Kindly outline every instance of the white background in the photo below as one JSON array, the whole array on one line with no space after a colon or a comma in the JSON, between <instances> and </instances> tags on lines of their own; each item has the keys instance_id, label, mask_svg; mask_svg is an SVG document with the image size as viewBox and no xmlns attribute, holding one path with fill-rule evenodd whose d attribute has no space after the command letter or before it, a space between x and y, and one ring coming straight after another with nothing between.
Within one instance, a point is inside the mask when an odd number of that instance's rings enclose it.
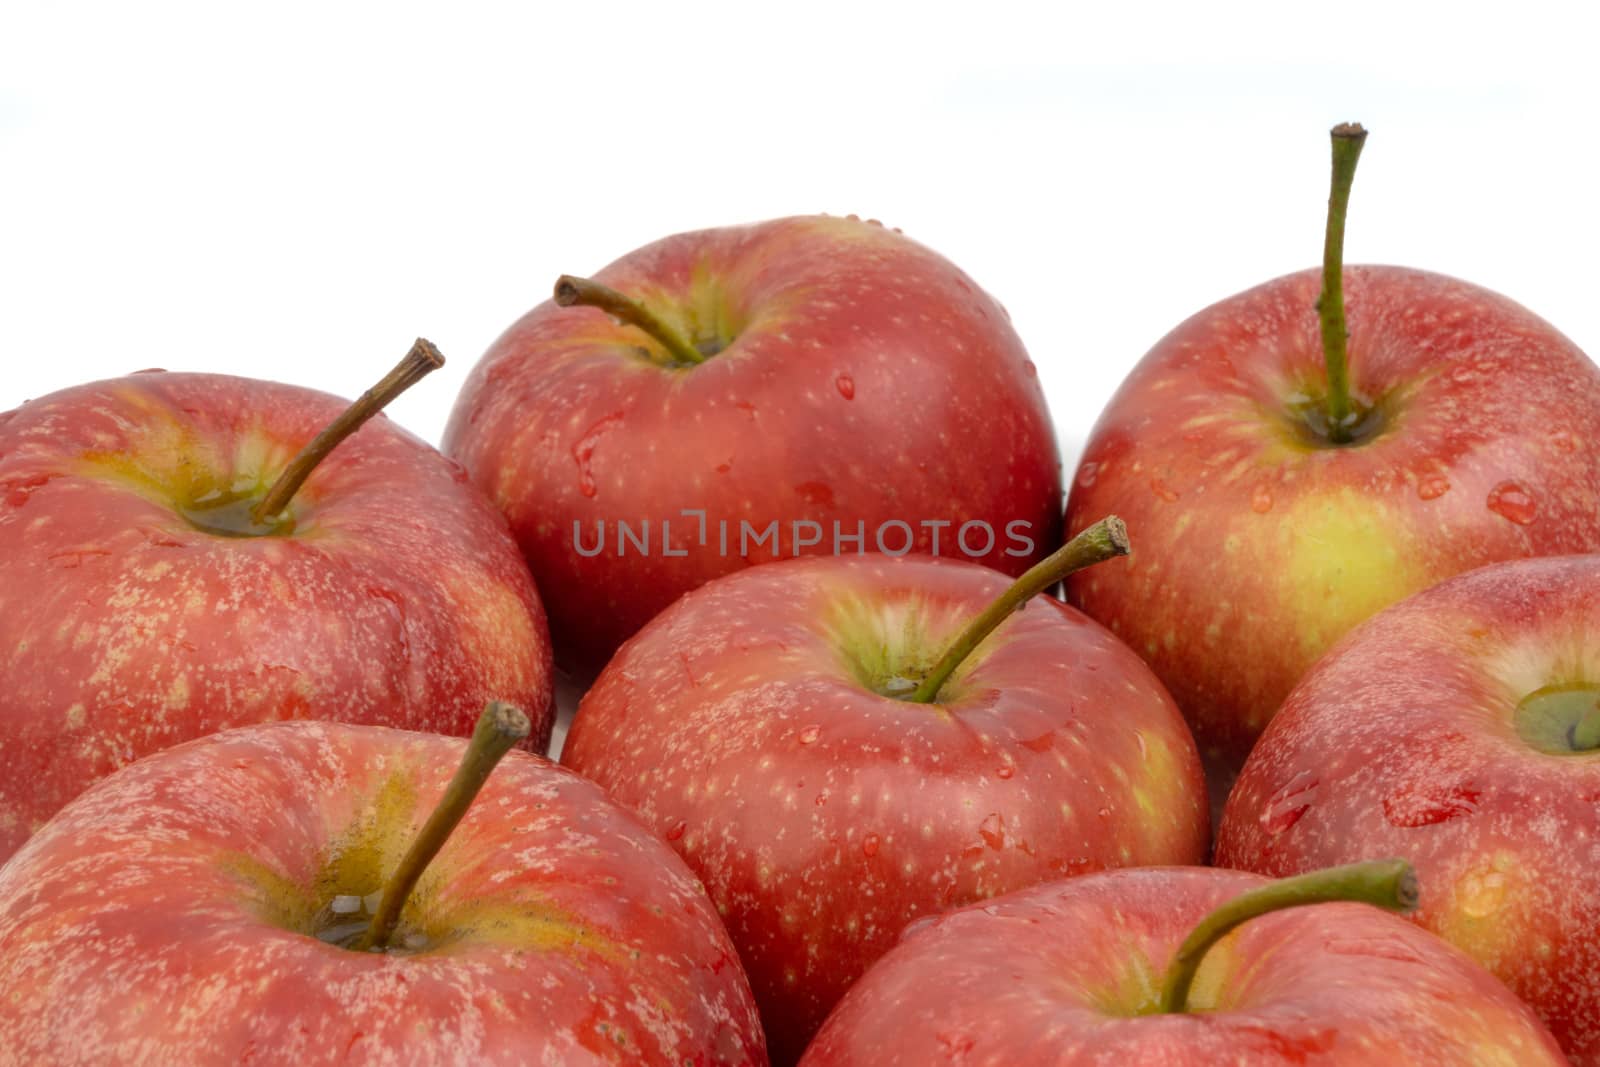
<instances>
[{"instance_id":1,"label":"white background","mask_svg":"<svg viewBox=\"0 0 1600 1067\"><path fill-rule=\"evenodd\" d=\"M0 408L82 381L153 366L267 376L354 396L423 333L453 361L391 410L396 419L436 443L461 379L490 341L567 271L586 274L641 243L680 230L814 211L878 217L950 256L1005 303L1038 364L1069 456L1126 369L1165 331L1214 299L1319 260L1330 124L1359 119L1372 130L1354 193L1348 261L1393 262L1448 272L1504 292L1545 316L1591 353L1600 352L1600 174L1594 129L1600 89L1589 26L1571 9L1505 4L1002 4L606 5L36 4L0 5Z\"/></svg>"}]
</instances>

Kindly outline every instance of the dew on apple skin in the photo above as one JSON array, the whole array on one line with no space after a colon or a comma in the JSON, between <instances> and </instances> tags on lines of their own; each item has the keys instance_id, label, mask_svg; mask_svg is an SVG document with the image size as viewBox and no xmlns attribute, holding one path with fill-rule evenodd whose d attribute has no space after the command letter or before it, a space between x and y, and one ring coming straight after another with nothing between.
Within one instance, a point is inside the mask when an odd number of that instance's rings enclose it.
<instances>
[{"instance_id":1,"label":"dew on apple skin","mask_svg":"<svg viewBox=\"0 0 1600 1067\"><path fill-rule=\"evenodd\" d=\"M801 730L798 736L799 743L803 745L811 745L819 739L821 732L820 726L814 725L810 725Z\"/></svg>"},{"instance_id":2,"label":"dew on apple skin","mask_svg":"<svg viewBox=\"0 0 1600 1067\"><path fill-rule=\"evenodd\" d=\"M1001 779L1009 779L1013 777L1015 773L1015 769L1014 765L1008 764L1002 764L995 772L997 777Z\"/></svg>"},{"instance_id":3,"label":"dew on apple skin","mask_svg":"<svg viewBox=\"0 0 1600 1067\"><path fill-rule=\"evenodd\" d=\"M1084 462L1079 468L1076 479L1078 486L1087 489L1094 485L1099 469L1099 464L1094 462Z\"/></svg>"},{"instance_id":4,"label":"dew on apple skin","mask_svg":"<svg viewBox=\"0 0 1600 1067\"><path fill-rule=\"evenodd\" d=\"M914 691L917 687L918 683L913 679L898 675L893 675L882 683L882 693L887 696L898 697Z\"/></svg>"},{"instance_id":5,"label":"dew on apple skin","mask_svg":"<svg viewBox=\"0 0 1600 1067\"><path fill-rule=\"evenodd\" d=\"M1251 510L1258 514L1265 514L1271 511L1274 505L1274 498L1270 487L1264 483L1256 485L1251 498Z\"/></svg>"},{"instance_id":6,"label":"dew on apple skin","mask_svg":"<svg viewBox=\"0 0 1600 1067\"><path fill-rule=\"evenodd\" d=\"M1526 488L1514 480L1506 480L1497 484L1490 492L1487 499L1487 505L1489 509L1504 518L1518 525L1530 525L1535 517L1537 506L1536 501Z\"/></svg>"},{"instance_id":7,"label":"dew on apple skin","mask_svg":"<svg viewBox=\"0 0 1600 1067\"><path fill-rule=\"evenodd\" d=\"M855 395L855 384L852 377L847 374L839 374L835 380L836 387L840 395L847 400L853 399Z\"/></svg>"},{"instance_id":8,"label":"dew on apple skin","mask_svg":"<svg viewBox=\"0 0 1600 1067\"><path fill-rule=\"evenodd\" d=\"M686 821L682 819L677 819L669 826L664 835L665 839L670 842L680 840L684 835L686 831L687 825Z\"/></svg>"},{"instance_id":9,"label":"dew on apple skin","mask_svg":"<svg viewBox=\"0 0 1600 1067\"><path fill-rule=\"evenodd\" d=\"M1457 783L1447 787L1421 787L1408 783L1395 790L1383 798L1382 804L1386 820L1396 828L1417 828L1434 825L1476 812L1481 791L1469 784Z\"/></svg>"},{"instance_id":10,"label":"dew on apple skin","mask_svg":"<svg viewBox=\"0 0 1600 1067\"><path fill-rule=\"evenodd\" d=\"M1449 480L1442 475L1435 474L1422 478L1418 485L1417 491L1420 498L1425 501L1434 500L1448 492L1451 487Z\"/></svg>"},{"instance_id":11,"label":"dew on apple skin","mask_svg":"<svg viewBox=\"0 0 1600 1067\"><path fill-rule=\"evenodd\" d=\"M1300 820L1315 800L1320 781L1317 776L1306 770L1302 770L1297 773L1268 799L1259 816L1259 824L1270 834L1276 835L1287 831Z\"/></svg>"},{"instance_id":12,"label":"dew on apple skin","mask_svg":"<svg viewBox=\"0 0 1600 1067\"><path fill-rule=\"evenodd\" d=\"M587 498L593 498L597 493L597 484L593 476L591 464L593 455L602 437L622 422L623 413L619 411L605 416L592 425L572 446L570 451L578 469L580 493Z\"/></svg>"},{"instance_id":13,"label":"dew on apple skin","mask_svg":"<svg viewBox=\"0 0 1600 1067\"><path fill-rule=\"evenodd\" d=\"M880 850L881 842L879 835L875 833L868 833L863 838L861 845L861 850L863 855L868 858L876 856Z\"/></svg>"}]
</instances>

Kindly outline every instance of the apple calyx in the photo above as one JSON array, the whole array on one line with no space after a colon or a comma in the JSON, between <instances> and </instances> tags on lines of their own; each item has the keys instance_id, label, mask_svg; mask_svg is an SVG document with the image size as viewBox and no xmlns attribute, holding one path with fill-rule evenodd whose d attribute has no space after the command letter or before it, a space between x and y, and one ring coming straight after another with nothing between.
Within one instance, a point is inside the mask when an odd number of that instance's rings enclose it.
<instances>
[{"instance_id":1,"label":"apple calyx","mask_svg":"<svg viewBox=\"0 0 1600 1067\"><path fill-rule=\"evenodd\" d=\"M1545 686L1530 693L1520 701L1514 713L1514 726L1522 740L1537 751L1557 756L1584 755L1600 750L1600 685L1586 682Z\"/></svg>"},{"instance_id":2,"label":"apple calyx","mask_svg":"<svg viewBox=\"0 0 1600 1067\"><path fill-rule=\"evenodd\" d=\"M1003 622L1035 596L1077 570L1129 552L1130 544L1125 523L1113 514L1084 529L1055 552L1028 570L966 627L914 689L899 698L913 702L934 704L942 687L967 657Z\"/></svg>"},{"instance_id":3,"label":"apple calyx","mask_svg":"<svg viewBox=\"0 0 1600 1067\"><path fill-rule=\"evenodd\" d=\"M365 933L350 947L358 951L385 951L407 899L424 871L459 824L497 764L520 741L528 736L532 725L526 714L511 704L491 700L480 715L459 766L432 813L383 888L382 895Z\"/></svg>"},{"instance_id":4,"label":"apple calyx","mask_svg":"<svg viewBox=\"0 0 1600 1067\"><path fill-rule=\"evenodd\" d=\"M408 352L384 378L365 392L297 454L265 494L249 511L248 518L260 531L238 530L237 534L270 533L283 522L284 513L292 499L318 464L340 444L394 399L428 374L444 365L444 357L432 343L418 337Z\"/></svg>"},{"instance_id":5,"label":"apple calyx","mask_svg":"<svg viewBox=\"0 0 1600 1067\"><path fill-rule=\"evenodd\" d=\"M1417 907L1421 893L1413 866L1402 859L1360 862L1313 871L1274 882L1246 892L1219 906L1202 920L1183 941L1168 967L1162 982L1158 1011L1170 1014L1187 1012L1189 992L1203 957L1214 944L1240 924L1270 912L1303 905L1340 901L1363 902L1393 911L1408 912Z\"/></svg>"},{"instance_id":6,"label":"apple calyx","mask_svg":"<svg viewBox=\"0 0 1600 1067\"><path fill-rule=\"evenodd\" d=\"M1324 402L1325 426L1312 426L1313 431L1333 445L1351 444L1357 437L1357 429L1369 412L1353 401L1348 377L1347 356L1348 332L1342 288L1342 271L1344 236L1350 193L1357 165L1367 134L1361 124L1341 123L1330 130L1332 146L1332 171L1325 232L1322 290L1316 304L1320 325L1327 379L1327 390Z\"/></svg>"},{"instance_id":7,"label":"apple calyx","mask_svg":"<svg viewBox=\"0 0 1600 1067\"><path fill-rule=\"evenodd\" d=\"M692 344L677 330L640 302L614 289L589 279L563 274L554 286L554 300L561 307L585 306L599 309L624 324L636 327L667 351L669 358L661 360L653 350L645 350L652 361L663 366L693 366L704 362L708 355Z\"/></svg>"}]
</instances>

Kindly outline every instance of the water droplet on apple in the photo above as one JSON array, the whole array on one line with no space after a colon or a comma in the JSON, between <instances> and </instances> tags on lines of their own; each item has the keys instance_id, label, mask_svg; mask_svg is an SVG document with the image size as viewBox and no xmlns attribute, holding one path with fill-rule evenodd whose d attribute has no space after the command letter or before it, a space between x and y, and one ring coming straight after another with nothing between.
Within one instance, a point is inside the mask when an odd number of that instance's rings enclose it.
<instances>
[{"instance_id":1,"label":"water droplet on apple","mask_svg":"<svg viewBox=\"0 0 1600 1067\"><path fill-rule=\"evenodd\" d=\"M1499 910L1504 902L1508 881L1507 876L1498 870L1475 870L1467 874L1458 885L1458 898L1463 913L1474 918L1483 918Z\"/></svg>"},{"instance_id":2,"label":"water droplet on apple","mask_svg":"<svg viewBox=\"0 0 1600 1067\"><path fill-rule=\"evenodd\" d=\"M1164 502L1171 503L1179 500L1179 493L1160 478L1151 478L1150 485L1151 492Z\"/></svg>"},{"instance_id":3,"label":"water droplet on apple","mask_svg":"<svg viewBox=\"0 0 1600 1067\"><path fill-rule=\"evenodd\" d=\"M1549 435L1549 443L1554 450L1564 453L1572 453L1578 448L1578 442L1576 437L1572 432L1565 430L1557 430Z\"/></svg>"},{"instance_id":4,"label":"water droplet on apple","mask_svg":"<svg viewBox=\"0 0 1600 1067\"><path fill-rule=\"evenodd\" d=\"M810 725L801 730L797 737L801 745L809 745L817 741L820 736L821 730L820 726L814 725Z\"/></svg>"},{"instance_id":5,"label":"water droplet on apple","mask_svg":"<svg viewBox=\"0 0 1600 1067\"><path fill-rule=\"evenodd\" d=\"M1476 812L1481 790L1469 784L1457 783L1442 787L1435 785L1421 785L1407 783L1385 796L1382 802L1385 816L1390 824L1399 828L1415 828L1437 824Z\"/></svg>"},{"instance_id":6,"label":"water droplet on apple","mask_svg":"<svg viewBox=\"0 0 1600 1067\"><path fill-rule=\"evenodd\" d=\"M882 694L889 696L899 696L914 691L918 684L916 680L895 674L882 683Z\"/></svg>"},{"instance_id":7,"label":"water droplet on apple","mask_svg":"<svg viewBox=\"0 0 1600 1067\"><path fill-rule=\"evenodd\" d=\"M1036 364L1030 359L1025 359L1024 364L1025 370L1029 377L1037 377L1038 372Z\"/></svg>"},{"instance_id":8,"label":"water droplet on apple","mask_svg":"<svg viewBox=\"0 0 1600 1067\"><path fill-rule=\"evenodd\" d=\"M686 831L687 825L685 820L681 819L677 819L669 826L664 835L666 841L676 841L682 838Z\"/></svg>"},{"instance_id":9,"label":"water droplet on apple","mask_svg":"<svg viewBox=\"0 0 1600 1067\"><path fill-rule=\"evenodd\" d=\"M591 498L597 495L597 485L592 472L591 463L594 452L601 438L621 422L624 413L619 411L603 417L591 426L572 446L571 453L578 467L579 483L579 492L586 497Z\"/></svg>"},{"instance_id":10,"label":"water droplet on apple","mask_svg":"<svg viewBox=\"0 0 1600 1067\"><path fill-rule=\"evenodd\" d=\"M855 394L855 384L852 377L846 374L841 374L836 377L835 382L836 387L841 396L848 400L853 398Z\"/></svg>"},{"instance_id":11,"label":"water droplet on apple","mask_svg":"<svg viewBox=\"0 0 1600 1067\"><path fill-rule=\"evenodd\" d=\"M12 507L20 507L27 503L33 491L59 475L49 473L29 475L3 484L5 491L4 502Z\"/></svg>"},{"instance_id":12,"label":"water droplet on apple","mask_svg":"<svg viewBox=\"0 0 1600 1067\"><path fill-rule=\"evenodd\" d=\"M1080 465L1077 475L1077 482L1080 487L1087 488L1094 486L1100 464L1093 462L1086 462Z\"/></svg>"},{"instance_id":13,"label":"water droplet on apple","mask_svg":"<svg viewBox=\"0 0 1600 1067\"><path fill-rule=\"evenodd\" d=\"M864 856L870 858L878 854L881 844L879 835L875 833L869 833L864 836L861 845L861 851Z\"/></svg>"},{"instance_id":14,"label":"water droplet on apple","mask_svg":"<svg viewBox=\"0 0 1600 1067\"><path fill-rule=\"evenodd\" d=\"M1003 849L1005 844L1005 836L1004 823L999 813L991 813L980 823L979 834L987 846L992 849L999 850Z\"/></svg>"},{"instance_id":15,"label":"water droplet on apple","mask_svg":"<svg viewBox=\"0 0 1600 1067\"><path fill-rule=\"evenodd\" d=\"M1298 772L1268 799L1259 817L1260 824L1268 833L1276 835L1284 832L1297 823L1314 802L1319 784L1319 778L1310 772L1303 770Z\"/></svg>"},{"instance_id":16,"label":"water droplet on apple","mask_svg":"<svg viewBox=\"0 0 1600 1067\"><path fill-rule=\"evenodd\" d=\"M1525 487L1512 480L1499 482L1490 492L1487 501L1488 508L1509 521L1519 525L1530 525L1534 520L1537 506L1535 500Z\"/></svg>"},{"instance_id":17,"label":"water droplet on apple","mask_svg":"<svg viewBox=\"0 0 1600 1067\"><path fill-rule=\"evenodd\" d=\"M1418 485L1418 496L1425 501L1435 499L1445 494L1451 487L1449 480L1442 475L1436 474L1430 474L1421 479Z\"/></svg>"},{"instance_id":18,"label":"water droplet on apple","mask_svg":"<svg viewBox=\"0 0 1600 1067\"><path fill-rule=\"evenodd\" d=\"M925 915L912 920L902 928L898 940L902 942L912 937L938 925L940 918L936 915Z\"/></svg>"},{"instance_id":19,"label":"water droplet on apple","mask_svg":"<svg viewBox=\"0 0 1600 1067\"><path fill-rule=\"evenodd\" d=\"M996 771L996 775L1001 779L1009 779L1013 777L1015 773L1015 769L1014 765L1008 764L1002 764Z\"/></svg>"},{"instance_id":20,"label":"water droplet on apple","mask_svg":"<svg viewBox=\"0 0 1600 1067\"><path fill-rule=\"evenodd\" d=\"M1270 487L1266 483L1257 484L1252 494L1251 501L1251 510L1258 514L1264 514L1270 511L1274 504L1274 498Z\"/></svg>"}]
</instances>

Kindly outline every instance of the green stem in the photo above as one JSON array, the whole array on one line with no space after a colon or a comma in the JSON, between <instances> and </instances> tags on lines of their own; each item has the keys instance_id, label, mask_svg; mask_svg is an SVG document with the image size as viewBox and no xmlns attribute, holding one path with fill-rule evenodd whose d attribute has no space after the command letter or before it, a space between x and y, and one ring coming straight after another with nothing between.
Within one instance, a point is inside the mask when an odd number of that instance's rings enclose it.
<instances>
[{"instance_id":1,"label":"green stem","mask_svg":"<svg viewBox=\"0 0 1600 1067\"><path fill-rule=\"evenodd\" d=\"M1574 724L1570 739L1573 752L1587 752L1600 748L1600 708L1591 708Z\"/></svg>"},{"instance_id":2,"label":"green stem","mask_svg":"<svg viewBox=\"0 0 1600 1067\"><path fill-rule=\"evenodd\" d=\"M385 949L406 901L424 871L458 825L499 761L530 732L531 724L524 712L509 704L491 700L481 714L455 774L447 786L442 797L385 886L381 900L368 929L354 948L363 952Z\"/></svg>"},{"instance_id":3,"label":"green stem","mask_svg":"<svg viewBox=\"0 0 1600 1067\"><path fill-rule=\"evenodd\" d=\"M341 443L390 402L430 373L444 364L444 357L431 342L419 337L406 355L381 381L364 393L298 453L249 514L254 523L264 524L279 517L318 464Z\"/></svg>"},{"instance_id":4,"label":"green stem","mask_svg":"<svg viewBox=\"0 0 1600 1067\"><path fill-rule=\"evenodd\" d=\"M947 680L980 643L1012 614L1034 596L1060 581L1072 572L1116 556L1126 555L1130 548L1125 524L1117 516L1109 516L1082 531L1059 549L1027 571L966 628L946 650L933 668L904 699L921 703L932 703Z\"/></svg>"},{"instance_id":5,"label":"green stem","mask_svg":"<svg viewBox=\"0 0 1600 1067\"><path fill-rule=\"evenodd\" d=\"M598 308L625 324L638 328L666 349L674 362L692 365L704 362L706 357L674 328L657 316L645 305L618 291L588 279L563 274L556 282L553 299L561 307L584 306Z\"/></svg>"},{"instance_id":6,"label":"green stem","mask_svg":"<svg viewBox=\"0 0 1600 1067\"><path fill-rule=\"evenodd\" d=\"M1186 1012L1190 988L1204 956L1213 945L1240 924L1273 911L1310 904L1353 900L1400 912L1413 910L1418 903L1419 889L1414 870L1408 862L1396 859L1363 862L1328 868L1277 881L1246 892L1218 907L1196 926L1180 946L1163 979L1159 1009L1164 1013Z\"/></svg>"},{"instance_id":7,"label":"green stem","mask_svg":"<svg viewBox=\"0 0 1600 1067\"><path fill-rule=\"evenodd\" d=\"M1351 441L1352 409L1347 363L1347 329L1342 288L1342 268L1345 225L1351 188L1357 165L1367 134L1359 124L1341 124L1331 129L1332 153L1332 173L1326 225L1323 264L1323 288L1317 303L1327 376L1326 409L1329 439L1337 445Z\"/></svg>"}]
</instances>

